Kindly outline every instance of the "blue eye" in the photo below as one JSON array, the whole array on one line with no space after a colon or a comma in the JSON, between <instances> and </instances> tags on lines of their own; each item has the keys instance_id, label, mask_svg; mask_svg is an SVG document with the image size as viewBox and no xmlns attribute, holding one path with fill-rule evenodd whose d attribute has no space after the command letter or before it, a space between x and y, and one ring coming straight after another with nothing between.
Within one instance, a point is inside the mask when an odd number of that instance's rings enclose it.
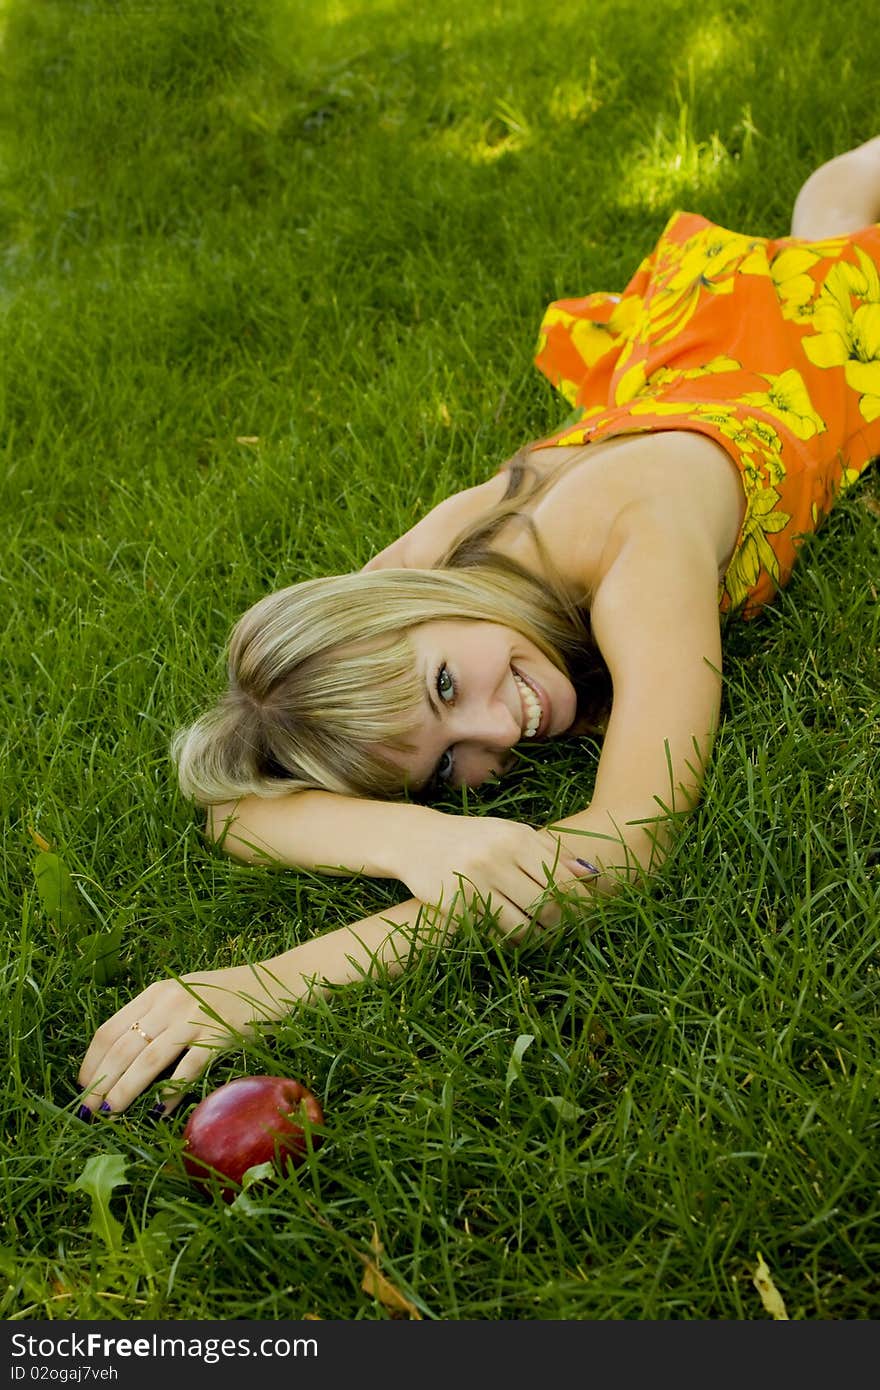
<instances>
[{"instance_id":1,"label":"blue eye","mask_svg":"<svg viewBox=\"0 0 880 1390\"><path fill-rule=\"evenodd\" d=\"M443 663L438 670L436 680L436 689L438 694L443 701L448 703L454 700L456 692L456 684L447 666Z\"/></svg>"},{"instance_id":2,"label":"blue eye","mask_svg":"<svg viewBox=\"0 0 880 1390\"><path fill-rule=\"evenodd\" d=\"M454 759L451 750L447 750L442 756L435 771L434 780L439 784L445 784L450 780L454 770Z\"/></svg>"},{"instance_id":3,"label":"blue eye","mask_svg":"<svg viewBox=\"0 0 880 1390\"><path fill-rule=\"evenodd\" d=\"M457 692L457 684L447 665L443 662L438 668L435 679L435 688L440 701L447 704L454 703ZM452 750L448 749L441 757L436 767L432 781L437 788L443 786L451 780L454 770L454 756Z\"/></svg>"}]
</instances>

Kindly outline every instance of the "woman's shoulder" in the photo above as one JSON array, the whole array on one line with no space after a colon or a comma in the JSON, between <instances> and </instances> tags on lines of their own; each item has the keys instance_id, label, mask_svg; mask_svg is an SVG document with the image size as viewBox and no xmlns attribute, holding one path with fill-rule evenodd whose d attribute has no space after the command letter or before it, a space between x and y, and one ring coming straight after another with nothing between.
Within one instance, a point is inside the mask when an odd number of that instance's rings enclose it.
<instances>
[{"instance_id":1,"label":"woman's shoulder","mask_svg":"<svg viewBox=\"0 0 880 1390\"><path fill-rule=\"evenodd\" d=\"M715 441L695 432L673 430L622 435L591 443L580 450L580 458L561 471L534 506L533 519L541 544L549 549L563 574L595 591L622 539L662 514L664 529L672 534L679 526L684 537L696 526L701 527L717 551L719 566L723 565L736 538L741 519L742 487L726 453Z\"/></svg>"}]
</instances>

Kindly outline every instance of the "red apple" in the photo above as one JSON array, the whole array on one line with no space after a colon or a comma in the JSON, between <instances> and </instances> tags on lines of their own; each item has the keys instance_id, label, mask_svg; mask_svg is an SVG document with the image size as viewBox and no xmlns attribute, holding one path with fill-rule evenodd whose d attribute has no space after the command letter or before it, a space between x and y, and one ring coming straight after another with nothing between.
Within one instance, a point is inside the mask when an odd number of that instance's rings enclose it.
<instances>
[{"instance_id":1,"label":"red apple","mask_svg":"<svg viewBox=\"0 0 880 1390\"><path fill-rule=\"evenodd\" d=\"M323 1125L323 1111L316 1095L295 1079L265 1075L240 1077L216 1089L199 1102L189 1116L183 1134L183 1160L186 1171L204 1189L210 1192L212 1173L220 1183L223 1198L230 1202L239 1191L244 1173L255 1165L271 1162L280 1171L301 1164L307 1152L305 1124L312 1128ZM312 1146L317 1149L323 1136L313 1131Z\"/></svg>"}]
</instances>

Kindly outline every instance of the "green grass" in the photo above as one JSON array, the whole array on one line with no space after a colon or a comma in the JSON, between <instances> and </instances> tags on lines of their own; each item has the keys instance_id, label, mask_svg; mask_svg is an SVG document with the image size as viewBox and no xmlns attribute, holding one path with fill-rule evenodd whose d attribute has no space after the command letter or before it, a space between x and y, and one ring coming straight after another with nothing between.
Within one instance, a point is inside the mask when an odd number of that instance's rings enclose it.
<instances>
[{"instance_id":1,"label":"green grass","mask_svg":"<svg viewBox=\"0 0 880 1390\"><path fill-rule=\"evenodd\" d=\"M167 740L220 689L220 649L233 619L270 586L358 565L450 490L476 481L564 413L530 363L540 312L553 296L622 287L677 206L757 234L784 233L796 188L815 164L879 131L880 31L863 3L587 3L240 0L5 0L0 53L0 444L3 466L3 968L2 1310L7 1319L385 1318L360 1285L375 1225L387 1273L428 1319L756 1319L767 1317L751 1279L760 1250L794 1319L871 1319L880 1305L877 1117L880 728L878 473L851 491L804 554L790 588L759 623L729 628L723 726L703 806L653 894L629 892L580 921L552 953L503 951L475 930L399 979L347 991L215 1062L203 1086L264 1069L305 1079L325 1103L328 1139L297 1177L253 1187L233 1210L201 1198L180 1177L181 1114L151 1125L148 1094L121 1117L87 1127L76 1119L75 1072L94 1028L144 984L167 973L258 959L406 896L401 885L249 870L210 852L173 782ZM535 751L497 794L471 799L471 809L546 821L588 801L597 749L587 741ZM121 972L104 985L79 972L76 933L52 923L35 891L33 829L72 871L90 926L122 928ZM116 1237L95 1234L80 1177L92 1156L118 1157L121 1182L108 1190Z\"/></svg>"}]
</instances>

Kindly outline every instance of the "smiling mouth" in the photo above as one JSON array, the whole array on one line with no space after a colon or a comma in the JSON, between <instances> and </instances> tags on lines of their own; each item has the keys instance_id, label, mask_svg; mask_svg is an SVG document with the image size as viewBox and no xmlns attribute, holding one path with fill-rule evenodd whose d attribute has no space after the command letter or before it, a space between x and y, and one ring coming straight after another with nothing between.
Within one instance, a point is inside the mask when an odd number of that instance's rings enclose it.
<instances>
[{"instance_id":1,"label":"smiling mouth","mask_svg":"<svg viewBox=\"0 0 880 1390\"><path fill-rule=\"evenodd\" d=\"M548 721L543 704L532 684L515 669L511 667L521 704L523 717L522 732L523 739L536 739L546 726Z\"/></svg>"}]
</instances>

